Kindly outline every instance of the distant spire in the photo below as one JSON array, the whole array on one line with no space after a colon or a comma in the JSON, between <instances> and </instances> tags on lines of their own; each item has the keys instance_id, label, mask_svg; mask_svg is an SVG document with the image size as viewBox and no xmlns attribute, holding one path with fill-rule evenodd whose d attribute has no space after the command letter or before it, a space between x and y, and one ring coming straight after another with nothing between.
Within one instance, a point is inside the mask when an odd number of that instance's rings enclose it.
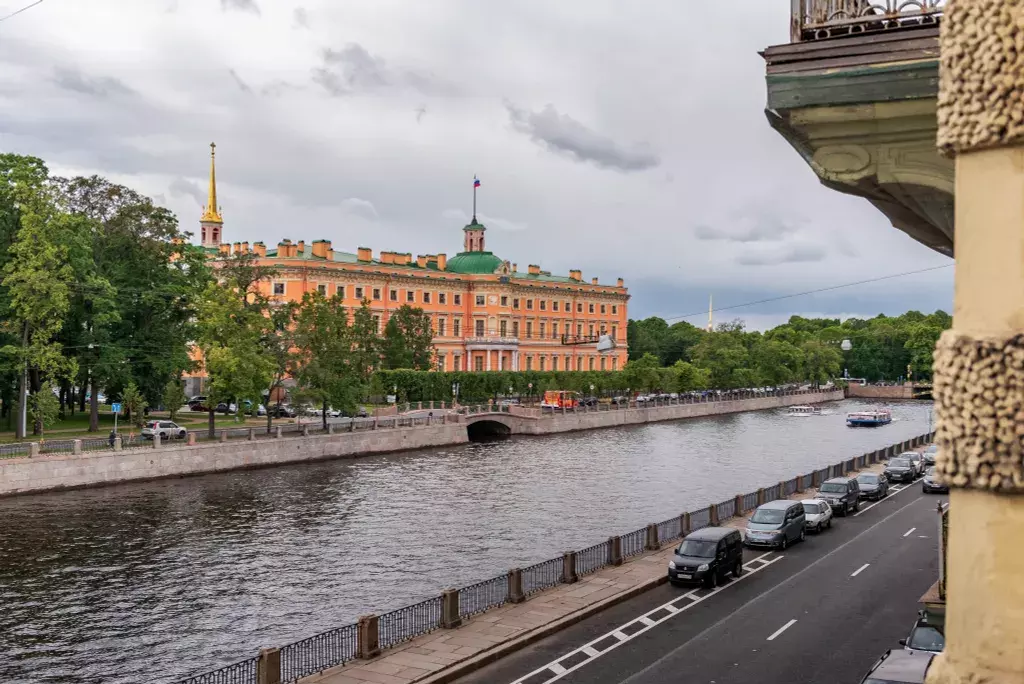
<instances>
[{"instance_id":1,"label":"distant spire","mask_svg":"<svg viewBox=\"0 0 1024 684\"><path fill-rule=\"evenodd\" d=\"M224 223L217 202L217 197L215 167L215 143L210 143L211 158L208 194L208 201L201 217L201 222L218 223Z\"/></svg>"},{"instance_id":2,"label":"distant spire","mask_svg":"<svg viewBox=\"0 0 1024 684\"><path fill-rule=\"evenodd\" d=\"M709 295L709 312L707 328L708 333L713 331L713 295Z\"/></svg>"}]
</instances>

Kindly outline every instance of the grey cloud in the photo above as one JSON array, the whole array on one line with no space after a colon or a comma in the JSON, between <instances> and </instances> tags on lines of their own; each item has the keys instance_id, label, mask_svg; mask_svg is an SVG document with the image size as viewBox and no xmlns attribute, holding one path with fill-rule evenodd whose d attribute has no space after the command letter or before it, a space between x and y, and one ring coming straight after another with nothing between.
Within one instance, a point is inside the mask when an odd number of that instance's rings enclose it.
<instances>
[{"instance_id":1,"label":"grey cloud","mask_svg":"<svg viewBox=\"0 0 1024 684\"><path fill-rule=\"evenodd\" d=\"M789 263L803 263L823 261L827 254L825 249L819 245L793 245L782 250L766 253L749 253L741 255L736 259L738 264L746 266L756 266L777 265Z\"/></svg>"},{"instance_id":2,"label":"grey cloud","mask_svg":"<svg viewBox=\"0 0 1024 684\"><path fill-rule=\"evenodd\" d=\"M204 193L197 183L188 180L182 177L179 177L174 179L168 189L168 191L172 197L177 197L188 196L195 200L196 203L201 206L205 203L206 197Z\"/></svg>"},{"instance_id":3,"label":"grey cloud","mask_svg":"<svg viewBox=\"0 0 1024 684\"><path fill-rule=\"evenodd\" d=\"M609 138L594 131L567 115L561 114L550 104L539 112L526 111L506 101L505 105L514 129L529 136L534 142L543 146L551 151L564 154L577 161L593 163L599 167L616 169L622 171L639 171L658 166L662 160L645 145L639 144L626 147Z\"/></svg>"},{"instance_id":4,"label":"grey cloud","mask_svg":"<svg viewBox=\"0 0 1024 684\"><path fill-rule=\"evenodd\" d=\"M389 67L382 58L371 54L366 48L357 43L350 43L340 50L326 49L322 51L322 65L312 69L312 80L333 96L343 96L391 87L412 89L426 94L437 95L456 94L456 88L429 75L405 69Z\"/></svg>"},{"instance_id":5,"label":"grey cloud","mask_svg":"<svg viewBox=\"0 0 1024 684\"><path fill-rule=\"evenodd\" d=\"M477 211L477 220L489 228L495 228L501 231L507 231L514 232L527 230L529 225L499 217L491 216ZM441 213L441 217L447 221L453 221L463 224L468 224L471 218L466 212L460 209L446 209Z\"/></svg>"},{"instance_id":6,"label":"grey cloud","mask_svg":"<svg viewBox=\"0 0 1024 684\"><path fill-rule=\"evenodd\" d=\"M259 15L260 13L260 9L255 0L221 0L221 4L222 10L235 10L249 12Z\"/></svg>"},{"instance_id":7,"label":"grey cloud","mask_svg":"<svg viewBox=\"0 0 1024 684\"><path fill-rule=\"evenodd\" d=\"M63 89L98 97L107 97L115 95L128 95L135 94L133 90L118 79L107 77L90 77L73 67L60 67L55 70L53 79L54 83Z\"/></svg>"},{"instance_id":8,"label":"grey cloud","mask_svg":"<svg viewBox=\"0 0 1024 684\"><path fill-rule=\"evenodd\" d=\"M229 72L232 78L241 91L245 93L252 93L252 89L239 75L234 69L229 69Z\"/></svg>"},{"instance_id":9,"label":"grey cloud","mask_svg":"<svg viewBox=\"0 0 1024 684\"><path fill-rule=\"evenodd\" d=\"M704 224L698 225L694 231L695 237L700 240L707 241L724 241L744 243L749 243L771 241L779 241L796 230L794 228L778 220L762 219L752 225L742 226L717 227Z\"/></svg>"},{"instance_id":10,"label":"grey cloud","mask_svg":"<svg viewBox=\"0 0 1024 684\"><path fill-rule=\"evenodd\" d=\"M416 122L419 124L427 112L426 106L422 105L415 110L416 116Z\"/></svg>"},{"instance_id":11,"label":"grey cloud","mask_svg":"<svg viewBox=\"0 0 1024 684\"><path fill-rule=\"evenodd\" d=\"M308 12L304 7L298 7L293 10L293 25L297 28L310 28Z\"/></svg>"},{"instance_id":12,"label":"grey cloud","mask_svg":"<svg viewBox=\"0 0 1024 684\"><path fill-rule=\"evenodd\" d=\"M359 198L353 197L342 200L341 205L346 212L359 217L369 220L376 220L378 217L378 213L372 202Z\"/></svg>"}]
</instances>

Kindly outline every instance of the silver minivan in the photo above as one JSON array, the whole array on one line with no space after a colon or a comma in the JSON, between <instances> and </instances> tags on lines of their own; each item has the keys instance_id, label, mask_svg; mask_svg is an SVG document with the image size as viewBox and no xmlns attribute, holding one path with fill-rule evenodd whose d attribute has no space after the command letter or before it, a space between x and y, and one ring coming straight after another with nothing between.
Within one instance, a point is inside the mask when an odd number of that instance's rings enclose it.
<instances>
[{"instance_id":1,"label":"silver minivan","mask_svg":"<svg viewBox=\"0 0 1024 684\"><path fill-rule=\"evenodd\" d=\"M791 543L804 540L806 520L802 501L776 500L760 505L749 520L743 543L748 546L760 546L784 549Z\"/></svg>"}]
</instances>

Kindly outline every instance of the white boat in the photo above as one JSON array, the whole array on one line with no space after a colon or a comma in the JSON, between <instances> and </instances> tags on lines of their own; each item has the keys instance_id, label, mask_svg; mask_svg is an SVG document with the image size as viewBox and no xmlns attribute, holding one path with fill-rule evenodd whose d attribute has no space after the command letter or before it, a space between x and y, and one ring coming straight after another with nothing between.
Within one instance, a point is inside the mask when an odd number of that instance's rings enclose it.
<instances>
[{"instance_id":1,"label":"white boat","mask_svg":"<svg viewBox=\"0 0 1024 684\"><path fill-rule=\"evenodd\" d=\"M790 407L790 411L786 415L789 417L801 417L814 416L831 415L832 411L825 410L819 407L811 406L796 406Z\"/></svg>"},{"instance_id":2,"label":"white boat","mask_svg":"<svg viewBox=\"0 0 1024 684\"><path fill-rule=\"evenodd\" d=\"M847 414L847 424L851 427L875 427L889 424L892 420L891 410L886 409L878 409L869 411L853 412Z\"/></svg>"}]
</instances>

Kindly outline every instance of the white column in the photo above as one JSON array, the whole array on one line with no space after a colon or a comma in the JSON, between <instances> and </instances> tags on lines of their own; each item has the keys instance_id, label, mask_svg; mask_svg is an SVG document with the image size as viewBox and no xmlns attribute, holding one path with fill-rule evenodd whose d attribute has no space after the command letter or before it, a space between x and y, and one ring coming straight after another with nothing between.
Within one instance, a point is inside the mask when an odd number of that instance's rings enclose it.
<instances>
[{"instance_id":1,"label":"white column","mask_svg":"<svg viewBox=\"0 0 1024 684\"><path fill-rule=\"evenodd\" d=\"M487 371L491 371L491 359L492 353L490 349L485 350L486 356L486 364L485 366Z\"/></svg>"}]
</instances>

